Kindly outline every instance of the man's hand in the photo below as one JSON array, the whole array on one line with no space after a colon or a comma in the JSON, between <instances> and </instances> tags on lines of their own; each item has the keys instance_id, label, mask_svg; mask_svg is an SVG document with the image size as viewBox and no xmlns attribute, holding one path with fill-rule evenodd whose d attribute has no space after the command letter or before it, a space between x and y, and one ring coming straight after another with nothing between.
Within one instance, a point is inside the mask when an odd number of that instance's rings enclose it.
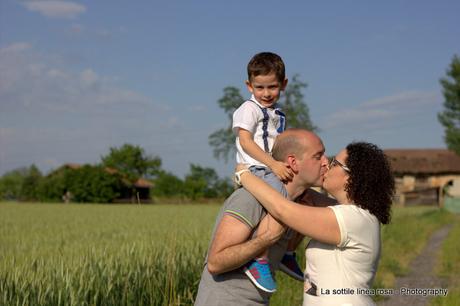
<instances>
[{"instance_id":1,"label":"man's hand","mask_svg":"<svg viewBox=\"0 0 460 306\"><path fill-rule=\"evenodd\" d=\"M268 214L266 218L267 218L266 222L267 226L263 227L259 227L258 231L257 236L261 236L264 240L267 240L271 242L269 243L274 243L280 239L285 232L287 228L285 225L279 222L274 218L270 215Z\"/></svg>"},{"instance_id":2,"label":"man's hand","mask_svg":"<svg viewBox=\"0 0 460 306\"><path fill-rule=\"evenodd\" d=\"M210 247L207 266L208 270L211 274L219 274L239 268L260 254L266 249L275 243L281 236L284 231L284 227L273 219L265 229L260 229L257 237L250 239L252 229L236 218L230 215L224 215L216 230L215 235Z\"/></svg>"},{"instance_id":3,"label":"man's hand","mask_svg":"<svg viewBox=\"0 0 460 306\"><path fill-rule=\"evenodd\" d=\"M275 174L281 181L286 182L291 181L294 175L293 171L287 163L282 162L274 160L269 166L271 169Z\"/></svg>"}]
</instances>

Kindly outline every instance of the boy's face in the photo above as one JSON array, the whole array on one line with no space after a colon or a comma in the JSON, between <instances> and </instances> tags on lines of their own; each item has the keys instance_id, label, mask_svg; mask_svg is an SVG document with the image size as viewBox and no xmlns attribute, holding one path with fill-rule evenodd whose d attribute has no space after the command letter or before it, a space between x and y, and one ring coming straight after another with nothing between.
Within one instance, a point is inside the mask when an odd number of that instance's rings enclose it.
<instances>
[{"instance_id":1,"label":"boy's face","mask_svg":"<svg viewBox=\"0 0 460 306\"><path fill-rule=\"evenodd\" d=\"M246 81L247 88L255 97L257 101L265 107L272 107L278 100L282 91L284 90L287 84L287 78L281 84L274 73L271 73L267 75L260 75L253 77L249 80Z\"/></svg>"}]
</instances>

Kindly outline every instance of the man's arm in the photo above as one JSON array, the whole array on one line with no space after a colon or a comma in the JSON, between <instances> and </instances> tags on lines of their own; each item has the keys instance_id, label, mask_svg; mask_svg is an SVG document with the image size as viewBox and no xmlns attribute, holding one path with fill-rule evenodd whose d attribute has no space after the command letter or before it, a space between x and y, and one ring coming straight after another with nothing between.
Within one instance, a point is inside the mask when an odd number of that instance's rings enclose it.
<instances>
[{"instance_id":1,"label":"man's arm","mask_svg":"<svg viewBox=\"0 0 460 306\"><path fill-rule=\"evenodd\" d=\"M252 232L251 228L246 224L231 215L224 215L217 228L209 252L207 265L208 271L212 274L219 274L237 269L252 259L257 257L264 250L276 242L281 236L285 229L282 225L276 222L271 222L270 227L266 231L259 233L254 239L248 240Z\"/></svg>"}]
</instances>

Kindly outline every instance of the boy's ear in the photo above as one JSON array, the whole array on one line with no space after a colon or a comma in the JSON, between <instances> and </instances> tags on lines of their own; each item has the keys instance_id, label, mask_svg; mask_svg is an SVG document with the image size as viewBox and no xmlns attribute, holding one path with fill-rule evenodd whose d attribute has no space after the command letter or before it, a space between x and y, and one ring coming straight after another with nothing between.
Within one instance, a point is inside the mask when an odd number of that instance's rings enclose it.
<instances>
[{"instance_id":1,"label":"boy's ear","mask_svg":"<svg viewBox=\"0 0 460 306\"><path fill-rule=\"evenodd\" d=\"M284 91L288 83L288 79L286 78L285 78L281 85L281 90Z\"/></svg>"},{"instance_id":2,"label":"boy's ear","mask_svg":"<svg viewBox=\"0 0 460 306\"><path fill-rule=\"evenodd\" d=\"M245 83L249 92L253 93L253 88L251 82L248 80L246 80Z\"/></svg>"}]
</instances>

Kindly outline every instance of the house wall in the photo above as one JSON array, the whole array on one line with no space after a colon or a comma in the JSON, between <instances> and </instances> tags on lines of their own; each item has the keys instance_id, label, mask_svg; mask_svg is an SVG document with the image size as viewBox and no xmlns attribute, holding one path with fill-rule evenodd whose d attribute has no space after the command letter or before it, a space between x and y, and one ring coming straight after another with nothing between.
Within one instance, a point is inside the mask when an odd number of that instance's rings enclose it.
<instances>
[{"instance_id":1,"label":"house wall","mask_svg":"<svg viewBox=\"0 0 460 306\"><path fill-rule=\"evenodd\" d=\"M417 176L413 175L403 175L395 177L396 189L396 193L395 202L405 206L409 199L416 202L418 198L421 202L424 199L428 201L433 201L438 202L438 206L442 206L443 198L443 189L447 183L454 181L459 183L450 188L452 192L460 194L460 175L454 175L451 174L447 175L429 175L431 176L421 175Z\"/></svg>"}]
</instances>

